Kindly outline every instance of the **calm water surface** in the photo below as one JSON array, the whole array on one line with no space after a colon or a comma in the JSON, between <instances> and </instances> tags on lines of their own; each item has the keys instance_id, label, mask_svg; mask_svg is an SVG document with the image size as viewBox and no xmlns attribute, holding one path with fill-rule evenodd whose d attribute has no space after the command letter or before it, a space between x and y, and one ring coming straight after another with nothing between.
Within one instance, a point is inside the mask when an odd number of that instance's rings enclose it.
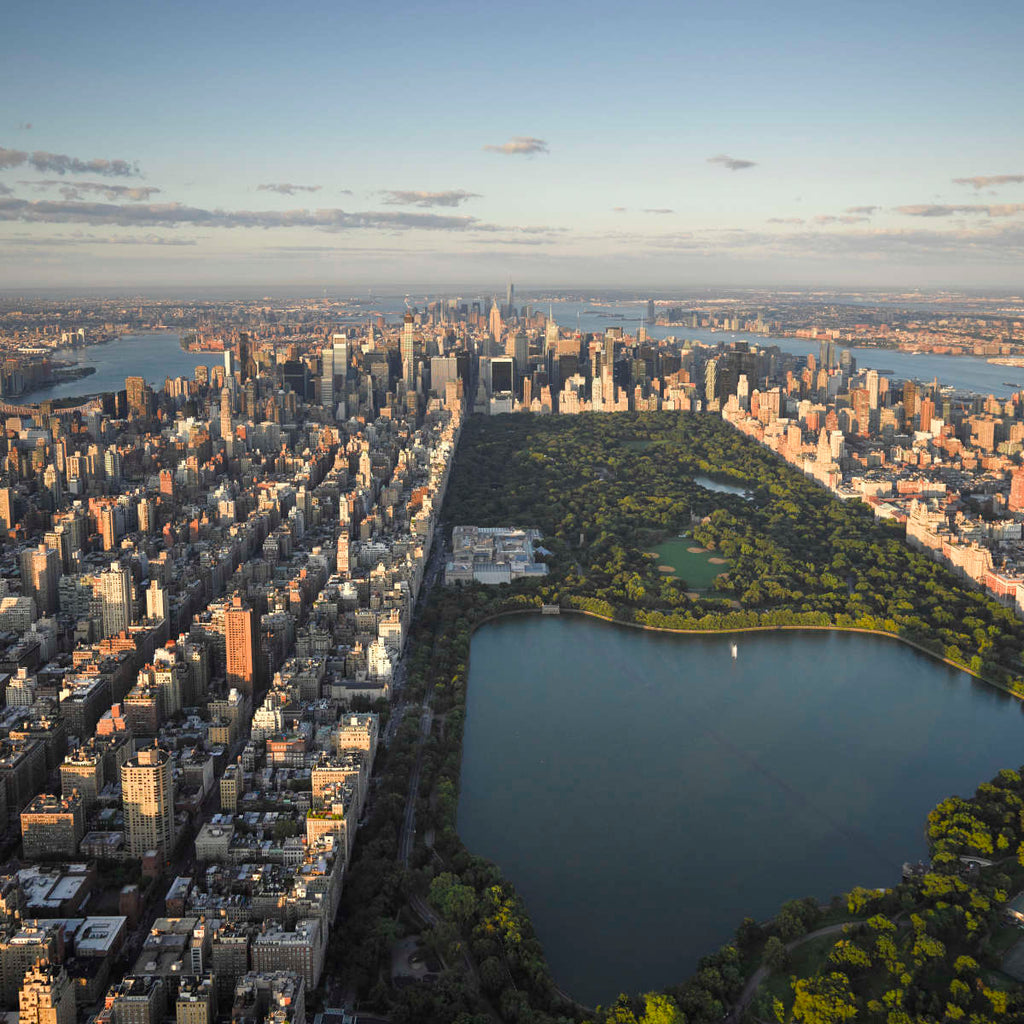
<instances>
[{"instance_id":1,"label":"calm water surface","mask_svg":"<svg viewBox=\"0 0 1024 1024\"><path fill-rule=\"evenodd\" d=\"M700 486L708 490L736 495L747 498L749 498L749 491L744 487L716 480L710 477L702 475L697 475L692 479Z\"/></svg>"},{"instance_id":2,"label":"calm water surface","mask_svg":"<svg viewBox=\"0 0 1024 1024\"><path fill-rule=\"evenodd\" d=\"M578 618L519 617L486 626L473 636L458 825L468 849L498 862L525 899L558 984L588 1004L609 1003L619 991L643 991L682 981L701 957L729 939L745 914L763 920L788 899L809 895L824 899L854 887L895 885L903 860L925 857L925 815L945 795L970 793L999 769L1024 763L1024 719L1019 702L897 643L876 637L814 632L740 635L735 662L726 637L676 637L620 628Z\"/></svg>"},{"instance_id":3,"label":"calm water surface","mask_svg":"<svg viewBox=\"0 0 1024 1024\"><path fill-rule=\"evenodd\" d=\"M126 376L142 376L152 385L162 386L167 377L193 377L198 365L223 365L223 353L191 352L181 350L179 331L157 331L123 335L113 341L70 351L60 351L55 355L60 361L95 367L96 372L81 379L33 391L22 397L37 403L49 398L59 398L123 390Z\"/></svg>"}]
</instances>

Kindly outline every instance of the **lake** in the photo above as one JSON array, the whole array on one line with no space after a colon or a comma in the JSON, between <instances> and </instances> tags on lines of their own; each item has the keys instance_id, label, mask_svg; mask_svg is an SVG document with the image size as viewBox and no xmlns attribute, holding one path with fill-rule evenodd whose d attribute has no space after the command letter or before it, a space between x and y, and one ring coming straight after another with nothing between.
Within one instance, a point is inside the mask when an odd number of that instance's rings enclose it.
<instances>
[{"instance_id":1,"label":"lake","mask_svg":"<svg viewBox=\"0 0 1024 1024\"><path fill-rule=\"evenodd\" d=\"M119 391L125 388L125 377L140 376L159 389L167 377L194 377L196 367L200 365L223 365L223 352L187 352L180 347L180 331L155 331L123 335L111 342L70 350L58 350L53 357L63 362L95 367L96 372L78 380L66 382L53 387L36 389L18 398L18 402L27 401L38 403L44 400Z\"/></svg>"},{"instance_id":2,"label":"lake","mask_svg":"<svg viewBox=\"0 0 1024 1024\"><path fill-rule=\"evenodd\" d=\"M823 900L857 886L891 886L899 881L902 861L926 857L925 818L936 803L952 793L967 795L1003 767L1017 768L1024 759L1024 719L1019 701L892 640L833 631L740 634L735 662L726 636L681 637L612 626L580 617L522 617L486 625L472 639L458 827L468 850L496 861L524 897L558 985L588 1005L609 1004L620 991L646 991L683 981L701 956L729 940L744 916L767 919L788 899L811 895Z\"/></svg>"}]
</instances>

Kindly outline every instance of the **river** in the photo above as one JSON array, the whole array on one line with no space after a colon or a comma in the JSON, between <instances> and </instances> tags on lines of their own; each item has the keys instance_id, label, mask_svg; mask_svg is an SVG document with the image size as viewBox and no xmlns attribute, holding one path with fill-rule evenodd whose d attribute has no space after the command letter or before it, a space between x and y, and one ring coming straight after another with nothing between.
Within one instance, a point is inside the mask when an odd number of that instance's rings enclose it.
<instances>
[{"instance_id":1,"label":"river","mask_svg":"<svg viewBox=\"0 0 1024 1024\"><path fill-rule=\"evenodd\" d=\"M766 919L786 900L810 895L823 900L857 886L891 886L899 881L902 861L926 857L925 818L935 804L952 793L967 795L1003 767L1016 768L1024 758L1024 722L1019 701L892 640L826 631L741 634L735 661L725 636L681 637L616 627L577 617L519 617L484 626L472 639L458 827L469 851L495 860L525 899L558 985L588 1005L609 1004L620 991L640 992L684 981L700 957L728 941L745 915Z\"/></svg>"},{"instance_id":2,"label":"river","mask_svg":"<svg viewBox=\"0 0 1024 1024\"><path fill-rule=\"evenodd\" d=\"M160 388L167 377L193 377L198 365L223 365L223 352L187 352L180 347L180 331L155 331L122 335L112 342L71 350L59 350L54 356L61 361L95 367L96 372L86 377L51 387L38 389L19 397L18 401L40 402L44 400L117 391L125 388L125 377L140 376Z\"/></svg>"}]
</instances>

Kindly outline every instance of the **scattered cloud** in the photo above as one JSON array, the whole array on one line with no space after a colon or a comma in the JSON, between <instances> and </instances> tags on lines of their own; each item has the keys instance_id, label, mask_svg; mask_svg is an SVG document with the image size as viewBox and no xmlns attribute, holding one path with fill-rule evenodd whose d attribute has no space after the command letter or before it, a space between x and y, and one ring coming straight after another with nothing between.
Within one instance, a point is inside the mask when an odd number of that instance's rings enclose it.
<instances>
[{"instance_id":1,"label":"scattered cloud","mask_svg":"<svg viewBox=\"0 0 1024 1024\"><path fill-rule=\"evenodd\" d=\"M544 226L506 226L483 223L471 216L431 213L378 211L350 212L336 208L277 211L242 211L211 210L174 203L115 204L111 203L0 198L0 221L16 222L108 224L126 226L176 226L188 224L220 228L311 228L332 232L361 229L381 230L476 231L517 234L550 234L563 230Z\"/></svg>"},{"instance_id":2,"label":"scattered cloud","mask_svg":"<svg viewBox=\"0 0 1024 1024\"><path fill-rule=\"evenodd\" d=\"M812 220L818 224L830 224L834 223L849 224L862 223L868 221L870 217L855 215L845 214L843 215L816 215Z\"/></svg>"},{"instance_id":3,"label":"scattered cloud","mask_svg":"<svg viewBox=\"0 0 1024 1024\"><path fill-rule=\"evenodd\" d=\"M298 192L314 193L321 190L322 186L318 185L304 185L288 183L270 183L257 185L257 191L268 191L277 193L283 195L290 196Z\"/></svg>"},{"instance_id":4,"label":"scattered cloud","mask_svg":"<svg viewBox=\"0 0 1024 1024\"><path fill-rule=\"evenodd\" d=\"M724 154L719 154L707 159L707 162L721 164L731 171L736 171L750 168L757 165L755 161L743 159L734 158Z\"/></svg>"},{"instance_id":5,"label":"scattered cloud","mask_svg":"<svg viewBox=\"0 0 1024 1024\"><path fill-rule=\"evenodd\" d=\"M651 214L657 214L661 215L668 214L673 214L675 211L669 208L645 208L643 212Z\"/></svg>"},{"instance_id":6,"label":"scattered cloud","mask_svg":"<svg viewBox=\"0 0 1024 1024\"><path fill-rule=\"evenodd\" d=\"M771 218L768 218L767 223L774 224L801 225L805 223L804 218L794 217L775 217Z\"/></svg>"},{"instance_id":7,"label":"scattered cloud","mask_svg":"<svg viewBox=\"0 0 1024 1024\"><path fill-rule=\"evenodd\" d=\"M645 255L662 257L666 252L739 259L796 259L817 261L852 260L875 264L914 262L921 265L962 265L966 252L972 260L1015 266L1024 256L1024 226L1010 223L997 227L959 227L944 231L929 229L863 229L848 231L823 231L813 228L788 232L733 230L703 230L695 233L634 236L629 239L629 255L632 260ZM606 233L605 239L622 246L622 240L614 233Z\"/></svg>"},{"instance_id":8,"label":"scattered cloud","mask_svg":"<svg viewBox=\"0 0 1024 1024\"><path fill-rule=\"evenodd\" d=\"M501 145L485 145L483 150L510 155L530 155L550 152L546 140L528 136L516 136Z\"/></svg>"},{"instance_id":9,"label":"scattered cloud","mask_svg":"<svg viewBox=\"0 0 1024 1024\"><path fill-rule=\"evenodd\" d=\"M895 208L895 212L910 216L921 217L945 217L959 214L972 215L984 215L992 217L1005 217L1024 212L1024 204L920 204L900 206Z\"/></svg>"},{"instance_id":10,"label":"scattered cloud","mask_svg":"<svg viewBox=\"0 0 1024 1024\"><path fill-rule=\"evenodd\" d=\"M0 147L0 168L8 168L28 164L38 171L60 174L92 173L103 176L120 177L130 177L139 175L138 167L123 160L92 159L87 161L74 157L42 151L30 152Z\"/></svg>"},{"instance_id":11,"label":"scattered cloud","mask_svg":"<svg viewBox=\"0 0 1024 1024\"><path fill-rule=\"evenodd\" d=\"M31 187L37 190L42 190L58 187L65 200L79 200L88 194L97 194L110 200L125 199L135 201L146 201L163 190L150 186L128 186L89 182L66 182L60 179L20 180L19 185Z\"/></svg>"},{"instance_id":12,"label":"scattered cloud","mask_svg":"<svg viewBox=\"0 0 1024 1024\"><path fill-rule=\"evenodd\" d=\"M387 205L407 205L423 207L456 207L473 198L479 198L480 194L474 193L459 189L438 192L403 190L381 190L379 194L385 197L383 201Z\"/></svg>"},{"instance_id":13,"label":"scattered cloud","mask_svg":"<svg viewBox=\"0 0 1024 1024\"><path fill-rule=\"evenodd\" d=\"M1010 184L1017 184L1024 183L1024 174L1003 174L1005 175L979 176L952 179L953 183L972 186L978 190L989 187Z\"/></svg>"},{"instance_id":14,"label":"scattered cloud","mask_svg":"<svg viewBox=\"0 0 1024 1024\"><path fill-rule=\"evenodd\" d=\"M846 208L844 212L847 214L861 215L869 217L881 208L876 205L869 205L867 206L855 206Z\"/></svg>"},{"instance_id":15,"label":"scattered cloud","mask_svg":"<svg viewBox=\"0 0 1024 1024\"><path fill-rule=\"evenodd\" d=\"M139 236L97 236L77 233L72 235L58 235L42 237L36 237L25 235L15 235L0 239L0 241L15 245L38 247L58 247L78 245L124 245L193 246L197 245L197 239L171 238L151 234Z\"/></svg>"},{"instance_id":16,"label":"scattered cloud","mask_svg":"<svg viewBox=\"0 0 1024 1024\"><path fill-rule=\"evenodd\" d=\"M550 244L552 240L548 238L479 238L474 240L475 244L491 246L538 246Z\"/></svg>"}]
</instances>

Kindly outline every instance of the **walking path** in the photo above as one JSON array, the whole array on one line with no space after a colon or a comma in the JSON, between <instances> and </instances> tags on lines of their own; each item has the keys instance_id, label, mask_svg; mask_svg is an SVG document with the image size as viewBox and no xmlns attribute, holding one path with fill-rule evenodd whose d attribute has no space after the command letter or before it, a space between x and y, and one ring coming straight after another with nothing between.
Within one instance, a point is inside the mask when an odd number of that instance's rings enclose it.
<instances>
[{"instance_id":1,"label":"walking path","mask_svg":"<svg viewBox=\"0 0 1024 1024\"><path fill-rule=\"evenodd\" d=\"M754 973L748 981L738 1000L724 1020L730 1024L736 1024L751 1001L762 983L770 972L767 967L761 966ZM785 948L788 952L805 943L821 937L841 933L847 924L856 923L857 919L852 919L823 927L802 936L786 944Z\"/></svg>"}]
</instances>

